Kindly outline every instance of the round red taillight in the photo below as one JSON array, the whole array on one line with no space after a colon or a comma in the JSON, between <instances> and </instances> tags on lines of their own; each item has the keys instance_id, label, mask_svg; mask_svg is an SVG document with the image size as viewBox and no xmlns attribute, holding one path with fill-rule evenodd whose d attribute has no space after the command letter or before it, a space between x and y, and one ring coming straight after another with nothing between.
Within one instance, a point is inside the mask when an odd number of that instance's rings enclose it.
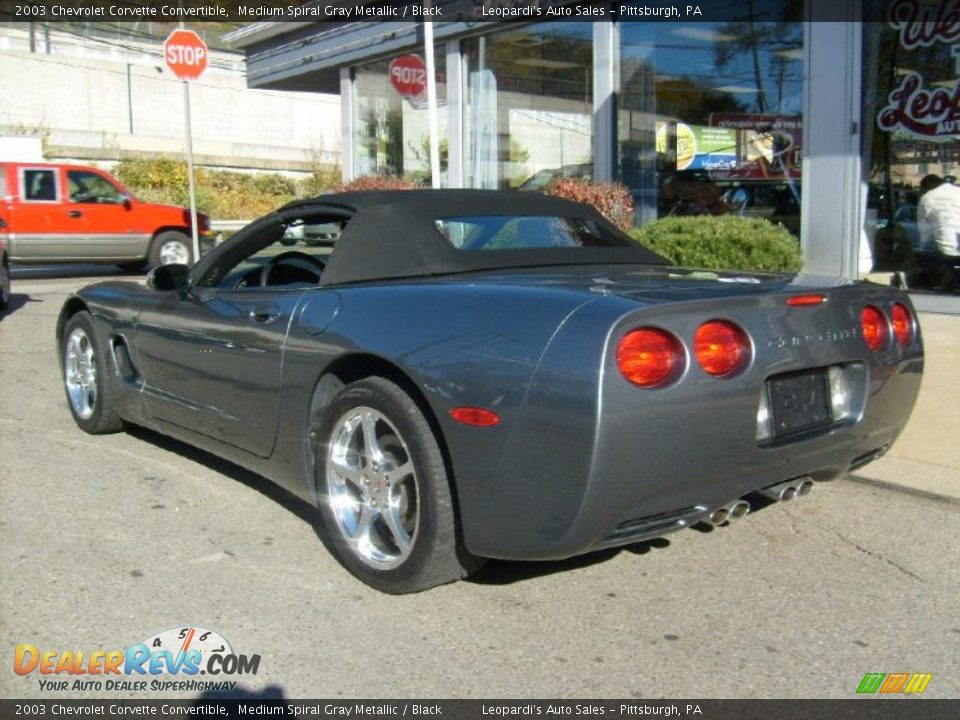
<instances>
[{"instance_id":1,"label":"round red taillight","mask_svg":"<svg viewBox=\"0 0 960 720\"><path fill-rule=\"evenodd\" d=\"M626 334L619 342L616 355L617 364L624 377L633 384L645 388L656 387L667 383L681 372L684 360L684 352L679 340L668 332L654 328L639 328Z\"/></svg>"},{"instance_id":2,"label":"round red taillight","mask_svg":"<svg viewBox=\"0 0 960 720\"><path fill-rule=\"evenodd\" d=\"M889 328L886 318L880 309L872 305L868 305L862 310L861 317L861 325L863 337L868 347L873 351L878 351L884 348L887 344L889 336Z\"/></svg>"},{"instance_id":3,"label":"round red taillight","mask_svg":"<svg viewBox=\"0 0 960 720\"><path fill-rule=\"evenodd\" d=\"M913 325L911 315L907 307L899 303L892 305L891 316L894 335L899 345L906 346L913 340Z\"/></svg>"},{"instance_id":4,"label":"round red taillight","mask_svg":"<svg viewBox=\"0 0 960 720\"><path fill-rule=\"evenodd\" d=\"M746 333L738 326L725 320L714 320L702 324L697 330L694 337L694 355L702 368L711 375L718 377L729 376L738 372L748 364L751 353L750 343Z\"/></svg>"}]
</instances>

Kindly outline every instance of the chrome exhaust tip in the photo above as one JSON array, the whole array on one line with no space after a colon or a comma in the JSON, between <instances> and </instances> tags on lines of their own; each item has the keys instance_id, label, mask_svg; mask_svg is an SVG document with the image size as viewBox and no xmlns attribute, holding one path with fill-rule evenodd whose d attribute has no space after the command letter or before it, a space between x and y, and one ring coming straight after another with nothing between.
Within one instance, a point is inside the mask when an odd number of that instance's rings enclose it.
<instances>
[{"instance_id":1,"label":"chrome exhaust tip","mask_svg":"<svg viewBox=\"0 0 960 720\"><path fill-rule=\"evenodd\" d=\"M722 524L729 518L729 511L725 508L718 508L710 513L708 520L712 525L717 526Z\"/></svg>"},{"instance_id":2,"label":"chrome exhaust tip","mask_svg":"<svg viewBox=\"0 0 960 720\"><path fill-rule=\"evenodd\" d=\"M761 489L757 492L771 501L788 501L793 499L797 493L797 486L800 480L790 480Z\"/></svg>"},{"instance_id":3,"label":"chrome exhaust tip","mask_svg":"<svg viewBox=\"0 0 960 720\"><path fill-rule=\"evenodd\" d=\"M751 508L749 503L746 501L739 501L733 505L729 512L730 519L739 519L745 516L749 513Z\"/></svg>"},{"instance_id":4,"label":"chrome exhaust tip","mask_svg":"<svg viewBox=\"0 0 960 720\"><path fill-rule=\"evenodd\" d=\"M813 489L814 481L808 478L803 479L797 487L797 496L804 496L810 493Z\"/></svg>"}]
</instances>

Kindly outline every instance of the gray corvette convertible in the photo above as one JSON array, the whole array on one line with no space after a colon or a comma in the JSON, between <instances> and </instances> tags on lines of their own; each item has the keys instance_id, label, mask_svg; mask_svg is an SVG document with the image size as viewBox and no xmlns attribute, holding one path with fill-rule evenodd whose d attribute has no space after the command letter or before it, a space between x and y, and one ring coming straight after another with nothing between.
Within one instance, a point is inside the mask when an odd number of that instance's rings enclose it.
<instances>
[{"instance_id":1,"label":"gray corvette convertible","mask_svg":"<svg viewBox=\"0 0 960 720\"><path fill-rule=\"evenodd\" d=\"M171 264L154 269L146 284L102 281L69 297L58 319L57 338L69 409L80 428L89 433L120 431L126 424L148 427L248 467L320 507L330 545L348 571L375 588L394 593L417 591L466 576L487 558L556 559L644 540L699 523L725 524L759 506L805 494L818 482L836 478L884 454L903 429L916 399L924 366L920 330L907 296L891 287L821 278L700 272L671 267L663 258L633 242L589 207L527 192L451 191L334 194L288 205L243 229L191 268ZM295 243L315 228L336 236L330 243Z\"/></svg>"}]
</instances>

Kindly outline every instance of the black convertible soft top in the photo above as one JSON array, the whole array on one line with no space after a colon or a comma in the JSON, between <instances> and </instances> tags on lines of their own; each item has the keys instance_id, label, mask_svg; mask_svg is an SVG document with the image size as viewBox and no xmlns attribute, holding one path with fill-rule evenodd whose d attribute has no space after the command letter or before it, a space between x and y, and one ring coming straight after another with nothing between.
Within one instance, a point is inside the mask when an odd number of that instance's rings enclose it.
<instances>
[{"instance_id":1,"label":"black convertible soft top","mask_svg":"<svg viewBox=\"0 0 960 720\"><path fill-rule=\"evenodd\" d=\"M322 283L326 285L476 271L555 265L624 263L663 265L669 263L663 257L637 244L605 219L591 206L532 192L485 190L411 190L407 191L372 191L337 193L291 203L278 210L282 218L302 217L313 212L352 215L351 219L341 236L324 272ZM608 247L544 247L475 252L457 250L447 242L437 225L437 219L483 215L524 216L549 216L593 221L621 245Z\"/></svg>"}]
</instances>

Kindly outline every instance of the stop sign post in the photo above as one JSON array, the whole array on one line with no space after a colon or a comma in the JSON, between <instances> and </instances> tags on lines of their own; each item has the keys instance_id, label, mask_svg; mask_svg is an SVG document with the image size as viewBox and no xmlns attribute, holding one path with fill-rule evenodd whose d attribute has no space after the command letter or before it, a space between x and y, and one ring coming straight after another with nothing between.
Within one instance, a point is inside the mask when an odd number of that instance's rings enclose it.
<instances>
[{"instance_id":1,"label":"stop sign post","mask_svg":"<svg viewBox=\"0 0 960 720\"><path fill-rule=\"evenodd\" d=\"M188 80L198 80L208 66L208 47L202 39L195 31L184 29L182 22L181 27L171 32L163 44L165 64L177 78L183 81L186 137L192 244L192 257L194 264L200 257L192 146L189 88Z\"/></svg>"}]
</instances>

